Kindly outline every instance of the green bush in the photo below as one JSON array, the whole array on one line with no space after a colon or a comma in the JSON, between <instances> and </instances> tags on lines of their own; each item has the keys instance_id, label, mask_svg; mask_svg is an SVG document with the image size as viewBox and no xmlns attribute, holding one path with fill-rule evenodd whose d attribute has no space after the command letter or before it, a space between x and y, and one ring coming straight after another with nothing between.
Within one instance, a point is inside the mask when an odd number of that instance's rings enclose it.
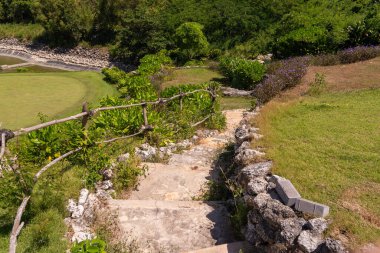
<instances>
[{"instance_id":1,"label":"green bush","mask_svg":"<svg viewBox=\"0 0 380 253\"><path fill-rule=\"evenodd\" d=\"M168 65L172 63L172 62L171 58L166 55L166 51L160 51L159 53L146 55L140 60L140 64L138 68L138 73L141 75L152 75L156 73L162 69L164 65Z\"/></svg>"},{"instance_id":2,"label":"green bush","mask_svg":"<svg viewBox=\"0 0 380 253\"><path fill-rule=\"evenodd\" d=\"M86 240L80 243L74 245L72 249L71 248L71 253L106 253L105 248L106 250L106 243L103 241L99 239L94 239L92 240Z\"/></svg>"},{"instance_id":3,"label":"green bush","mask_svg":"<svg viewBox=\"0 0 380 253\"><path fill-rule=\"evenodd\" d=\"M207 56L209 51L209 44L206 37L203 32L203 27L201 24L194 22L188 22L184 23L177 28L175 32L176 44L178 48L176 53L179 61L183 63L188 61L192 59L198 59L201 57Z\"/></svg>"},{"instance_id":4,"label":"green bush","mask_svg":"<svg viewBox=\"0 0 380 253\"><path fill-rule=\"evenodd\" d=\"M111 67L113 68L106 68L102 69L102 73L105 77L104 78L105 81L111 84L116 84L122 79L126 78L127 74L123 71L116 67Z\"/></svg>"},{"instance_id":5,"label":"green bush","mask_svg":"<svg viewBox=\"0 0 380 253\"><path fill-rule=\"evenodd\" d=\"M266 66L256 61L249 60L241 58L229 57L224 57L220 60L220 64L219 66L222 73L231 81L231 85L236 88L251 89L255 87L258 82L262 80L264 76L266 71Z\"/></svg>"}]
</instances>

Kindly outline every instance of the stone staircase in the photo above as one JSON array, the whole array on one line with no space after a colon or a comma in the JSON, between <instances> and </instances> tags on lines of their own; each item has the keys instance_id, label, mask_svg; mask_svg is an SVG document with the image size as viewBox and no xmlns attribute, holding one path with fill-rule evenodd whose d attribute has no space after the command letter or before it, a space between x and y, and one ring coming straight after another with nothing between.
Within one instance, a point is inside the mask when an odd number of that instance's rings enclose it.
<instances>
[{"instance_id":1,"label":"stone staircase","mask_svg":"<svg viewBox=\"0 0 380 253\"><path fill-rule=\"evenodd\" d=\"M138 189L132 192L128 200L110 200L109 204L112 210L117 212L122 229L137 245L141 252L182 252L203 253L221 252L237 253L247 245L241 242L236 243L233 235L228 212L221 202L212 202L192 201L201 194L206 183L215 176L215 170L213 162L222 148L233 139L235 129L242 118L242 110L225 111L227 122L227 127L226 131L215 136L201 140L199 144L180 154L172 155L167 164L157 163L146 163L149 169L146 178L141 181Z\"/></svg>"}]
</instances>

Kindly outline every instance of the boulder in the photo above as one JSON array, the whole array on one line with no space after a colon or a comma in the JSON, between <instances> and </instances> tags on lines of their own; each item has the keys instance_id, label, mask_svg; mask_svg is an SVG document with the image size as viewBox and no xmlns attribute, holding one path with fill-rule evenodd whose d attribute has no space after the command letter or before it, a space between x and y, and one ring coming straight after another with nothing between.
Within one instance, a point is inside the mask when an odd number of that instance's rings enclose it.
<instances>
[{"instance_id":1,"label":"boulder","mask_svg":"<svg viewBox=\"0 0 380 253\"><path fill-rule=\"evenodd\" d=\"M328 227L328 221L323 218L315 218L310 220L309 220L306 225L307 228L318 233L322 234Z\"/></svg>"},{"instance_id":2,"label":"boulder","mask_svg":"<svg viewBox=\"0 0 380 253\"><path fill-rule=\"evenodd\" d=\"M223 87L221 88L223 96L232 97L251 97L253 92L254 91L249 91L236 89L231 87Z\"/></svg>"},{"instance_id":3,"label":"boulder","mask_svg":"<svg viewBox=\"0 0 380 253\"><path fill-rule=\"evenodd\" d=\"M330 238L327 238L323 244L321 244L318 250L318 253L346 253L348 252L343 245L341 241Z\"/></svg>"},{"instance_id":4,"label":"boulder","mask_svg":"<svg viewBox=\"0 0 380 253\"><path fill-rule=\"evenodd\" d=\"M246 149L236 155L235 157L235 161L236 163L244 166L256 161L261 158L265 156L265 153L263 153L257 150L251 149Z\"/></svg>"},{"instance_id":5,"label":"boulder","mask_svg":"<svg viewBox=\"0 0 380 253\"><path fill-rule=\"evenodd\" d=\"M242 169L241 170L238 175L238 179L239 183L245 187L249 184L248 183L258 177L263 177L270 173L272 166L273 165L271 161L266 161L268 162L263 162L252 164L247 166Z\"/></svg>"},{"instance_id":6,"label":"boulder","mask_svg":"<svg viewBox=\"0 0 380 253\"><path fill-rule=\"evenodd\" d=\"M278 241L284 243L285 243L285 245L291 246L294 242L295 240L300 234L304 225L307 222L302 218L290 218L288 219L282 220L280 223L280 231Z\"/></svg>"},{"instance_id":7,"label":"boulder","mask_svg":"<svg viewBox=\"0 0 380 253\"><path fill-rule=\"evenodd\" d=\"M255 178L248 183L246 190L248 193L249 194L253 195L257 195L261 193L266 192L267 187L268 183L263 177L257 177L259 178Z\"/></svg>"},{"instance_id":8,"label":"boulder","mask_svg":"<svg viewBox=\"0 0 380 253\"><path fill-rule=\"evenodd\" d=\"M117 159L118 162L125 162L129 160L130 156L130 155L131 154L128 153L120 155Z\"/></svg>"},{"instance_id":9,"label":"boulder","mask_svg":"<svg viewBox=\"0 0 380 253\"><path fill-rule=\"evenodd\" d=\"M89 194L89 190L88 190L84 188L82 190L81 188L80 195L78 201L78 205L83 205L85 204Z\"/></svg>"},{"instance_id":10,"label":"boulder","mask_svg":"<svg viewBox=\"0 0 380 253\"><path fill-rule=\"evenodd\" d=\"M306 230L301 232L298 238L298 244L301 250L306 253L310 253L316 251L319 246L324 242L321 234L311 230Z\"/></svg>"}]
</instances>

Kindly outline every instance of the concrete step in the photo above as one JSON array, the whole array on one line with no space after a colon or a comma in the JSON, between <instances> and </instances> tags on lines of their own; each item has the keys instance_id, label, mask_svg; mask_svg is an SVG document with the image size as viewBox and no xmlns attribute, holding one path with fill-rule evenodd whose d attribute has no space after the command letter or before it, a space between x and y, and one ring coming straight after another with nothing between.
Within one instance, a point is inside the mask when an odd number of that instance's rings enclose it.
<instances>
[{"instance_id":1,"label":"concrete step","mask_svg":"<svg viewBox=\"0 0 380 253\"><path fill-rule=\"evenodd\" d=\"M200 164L196 164L192 163L185 165L150 163L145 164L149 168L147 176L141 180L139 185L136 190L131 193L129 199L134 200L182 200L186 201L191 200L195 197L200 195L201 187L206 184L208 180L212 178L212 168L209 166L203 166Z\"/></svg>"},{"instance_id":2,"label":"concrete step","mask_svg":"<svg viewBox=\"0 0 380 253\"><path fill-rule=\"evenodd\" d=\"M144 252L184 252L206 248L221 244L234 242L234 240L228 212L221 202L180 201L131 200L110 200L109 204L112 210L118 213L119 221L124 232L136 243L138 248Z\"/></svg>"},{"instance_id":3,"label":"concrete step","mask_svg":"<svg viewBox=\"0 0 380 253\"><path fill-rule=\"evenodd\" d=\"M253 251L253 247L247 242L235 242L233 243L225 244L197 250L185 252L186 253L252 253Z\"/></svg>"}]
</instances>

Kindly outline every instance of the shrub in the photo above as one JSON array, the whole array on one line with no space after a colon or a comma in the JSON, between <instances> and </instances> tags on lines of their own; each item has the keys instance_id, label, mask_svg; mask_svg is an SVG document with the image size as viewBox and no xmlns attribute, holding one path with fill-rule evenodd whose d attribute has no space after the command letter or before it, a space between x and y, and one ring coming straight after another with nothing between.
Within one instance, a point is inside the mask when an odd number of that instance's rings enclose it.
<instances>
[{"instance_id":1,"label":"shrub","mask_svg":"<svg viewBox=\"0 0 380 253\"><path fill-rule=\"evenodd\" d=\"M287 60L283 60L271 63L268 69L268 73L262 83L255 88L254 93L258 100L262 103L268 102L272 98L277 95L282 91L289 88L293 87L300 83L301 79L306 73L309 61L309 58L305 57L299 57L293 58Z\"/></svg>"},{"instance_id":2,"label":"shrub","mask_svg":"<svg viewBox=\"0 0 380 253\"><path fill-rule=\"evenodd\" d=\"M201 57L207 56L209 51L209 44L206 37L203 33L203 27L201 24L194 22L188 22L184 23L177 28L175 33L176 43L178 47L177 52L178 60L181 62L185 62L192 59L198 59Z\"/></svg>"},{"instance_id":3,"label":"shrub","mask_svg":"<svg viewBox=\"0 0 380 253\"><path fill-rule=\"evenodd\" d=\"M152 75L156 73L162 69L164 65L167 65L172 63L172 62L171 58L166 55L166 51L163 50L159 52L160 53L146 55L140 60L140 64L138 68L138 73L142 75Z\"/></svg>"},{"instance_id":4,"label":"shrub","mask_svg":"<svg viewBox=\"0 0 380 253\"><path fill-rule=\"evenodd\" d=\"M380 55L380 47L378 46L357 46L359 47L350 48L340 51L337 54L342 64L347 64L370 59L374 58Z\"/></svg>"},{"instance_id":5,"label":"shrub","mask_svg":"<svg viewBox=\"0 0 380 253\"><path fill-rule=\"evenodd\" d=\"M335 54L320 54L322 55L312 56L311 59L311 64L317 66L330 66L340 64L340 60L338 56Z\"/></svg>"},{"instance_id":6,"label":"shrub","mask_svg":"<svg viewBox=\"0 0 380 253\"><path fill-rule=\"evenodd\" d=\"M260 81L261 81L265 74L266 69L265 65L262 64L256 61L248 60L241 58L225 57L220 60L220 69L223 74L231 81L233 87L246 89L253 88Z\"/></svg>"},{"instance_id":7,"label":"shrub","mask_svg":"<svg viewBox=\"0 0 380 253\"><path fill-rule=\"evenodd\" d=\"M111 67L113 68L106 68L102 69L102 73L105 77L104 78L105 81L110 83L112 84L116 84L122 79L126 78L126 76L127 74L123 71L116 67Z\"/></svg>"}]
</instances>

